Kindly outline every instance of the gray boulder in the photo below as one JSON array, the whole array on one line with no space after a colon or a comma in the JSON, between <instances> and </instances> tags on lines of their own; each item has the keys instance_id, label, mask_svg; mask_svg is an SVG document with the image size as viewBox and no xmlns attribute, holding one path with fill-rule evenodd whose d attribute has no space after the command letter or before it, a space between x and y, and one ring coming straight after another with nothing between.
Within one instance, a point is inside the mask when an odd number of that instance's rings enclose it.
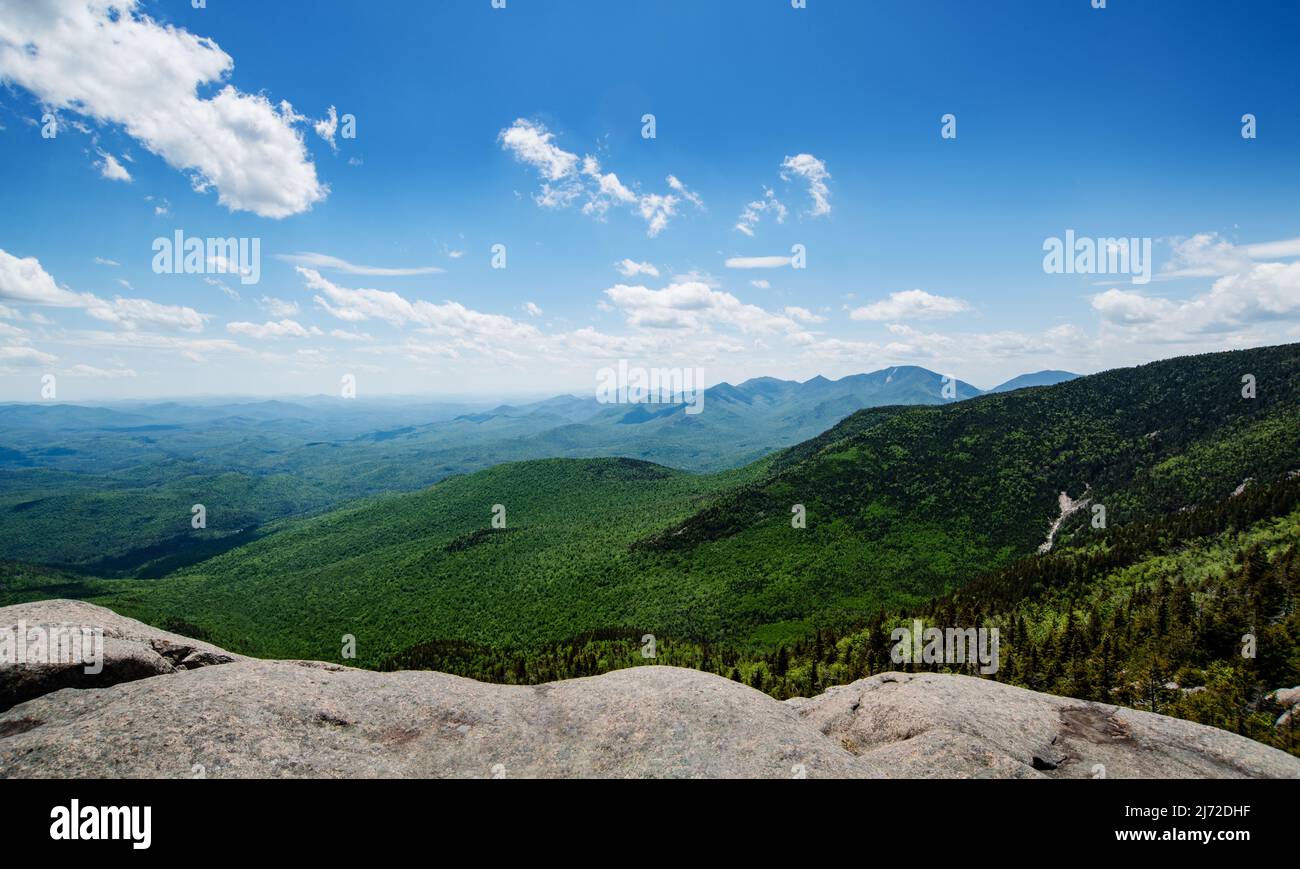
<instances>
[{"instance_id":1,"label":"gray boulder","mask_svg":"<svg viewBox=\"0 0 1300 869\"><path fill-rule=\"evenodd\" d=\"M97 606L77 601L57 600L21 604L0 608L0 632L15 639L20 626L28 630L75 632L88 628L102 631L102 669L96 673L88 673L86 664L62 661L8 665L0 656L0 711L64 687L98 688L217 663L229 663L239 658L214 646L156 629Z\"/></svg>"},{"instance_id":2,"label":"gray boulder","mask_svg":"<svg viewBox=\"0 0 1300 869\"><path fill-rule=\"evenodd\" d=\"M0 609L0 621L98 622L132 647L141 675L111 685L43 683L49 690L0 714L0 777L680 777L684 778L1073 777L1137 777L1300 777L1300 759L1235 735L1175 719L1037 693L964 676L882 674L805 699L782 702L735 682L693 670L648 666L540 686L491 685L435 672L379 673L323 663L248 659L162 632L87 604L54 601Z\"/></svg>"}]
</instances>

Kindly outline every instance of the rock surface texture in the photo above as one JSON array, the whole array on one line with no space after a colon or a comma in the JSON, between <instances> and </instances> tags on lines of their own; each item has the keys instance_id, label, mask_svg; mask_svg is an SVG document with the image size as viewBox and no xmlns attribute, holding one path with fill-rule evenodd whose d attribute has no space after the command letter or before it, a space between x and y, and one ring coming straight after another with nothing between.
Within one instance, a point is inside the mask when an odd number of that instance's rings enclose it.
<instances>
[{"instance_id":1,"label":"rock surface texture","mask_svg":"<svg viewBox=\"0 0 1300 869\"><path fill-rule=\"evenodd\" d=\"M0 609L0 631L7 625L83 625L105 629L105 675L85 678L79 668L0 666L0 759L0 777L191 777L199 767L207 777L1024 777L1300 777L1300 759L1227 732L1167 717L1033 692L979 679L951 675L883 673L814 697L781 702L730 680L690 670L649 666L536 687L491 685L434 672L377 673L325 663L249 659L154 629L84 602L48 601Z\"/></svg>"}]
</instances>

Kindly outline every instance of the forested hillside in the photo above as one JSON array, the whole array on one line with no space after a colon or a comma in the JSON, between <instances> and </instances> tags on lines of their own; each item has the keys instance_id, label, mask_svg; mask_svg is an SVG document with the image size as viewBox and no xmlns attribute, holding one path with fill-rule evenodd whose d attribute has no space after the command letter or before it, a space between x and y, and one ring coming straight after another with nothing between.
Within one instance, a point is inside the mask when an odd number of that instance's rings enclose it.
<instances>
[{"instance_id":1,"label":"forested hillside","mask_svg":"<svg viewBox=\"0 0 1300 869\"><path fill-rule=\"evenodd\" d=\"M930 665L899 661L892 655L894 627L913 628L915 618L928 627L975 626L999 630L999 669L987 678L1055 694L1123 705L1180 717L1239 733L1300 755L1300 720L1279 718L1285 710L1269 695L1300 682L1300 476L1290 476L1207 505L1104 533L1087 546L1025 557L920 606L876 614L855 627L817 629L807 637L766 650L671 636L656 636L654 658L645 657L643 632L630 629L591 632L545 648L510 650L465 643L434 642L417 645L385 660L384 669L434 669L491 681L527 684L593 675L625 667L664 663L725 675L781 698L815 695L828 688L888 670L930 670L981 676L979 665Z\"/></svg>"},{"instance_id":2,"label":"forested hillside","mask_svg":"<svg viewBox=\"0 0 1300 869\"><path fill-rule=\"evenodd\" d=\"M595 398L566 395L519 405L425 403L378 399L350 401L320 397L295 402L125 403L111 407L64 405L1 405L0 413L0 558L74 569L93 576L157 578L263 535L274 520L310 515L378 494L418 491L448 477L511 462L556 457L628 457L695 472L719 471L744 465L823 431L858 409L885 404L939 404L976 396L980 390L913 365L831 380L819 377L803 382L762 378L705 389L701 414L688 414L684 404L600 404ZM210 520L202 530L190 527L194 504L210 508Z\"/></svg>"},{"instance_id":3,"label":"forested hillside","mask_svg":"<svg viewBox=\"0 0 1300 869\"><path fill-rule=\"evenodd\" d=\"M377 498L311 518L270 522L261 538L151 583L85 583L84 595L155 624L187 623L232 650L264 656L339 659L344 634L357 638L355 663L374 667L423 644L468 644L506 651L544 648L588 632L648 632L664 638L767 652L814 638L817 631L843 631L884 611L910 611L1037 551L1057 518L1060 491L1090 501L1054 535L1054 553L1093 545L1110 533L1227 497L1249 478L1265 485L1299 466L1300 348L1289 346L1181 359L937 407L893 407L863 411L807 443L736 471L699 477L631 459L557 460L508 464L443 482L421 493ZM1242 395L1244 375L1254 376L1256 398ZM1097 524L1096 506L1106 508L1105 528ZM503 527L492 525L499 505Z\"/></svg>"}]
</instances>

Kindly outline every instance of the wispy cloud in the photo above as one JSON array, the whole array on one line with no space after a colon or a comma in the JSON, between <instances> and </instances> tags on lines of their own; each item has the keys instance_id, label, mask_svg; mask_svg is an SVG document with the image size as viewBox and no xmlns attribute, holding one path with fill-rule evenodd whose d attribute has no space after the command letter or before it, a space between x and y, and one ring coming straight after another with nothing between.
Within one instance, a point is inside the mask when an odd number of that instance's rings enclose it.
<instances>
[{"instance_id":1,"label":"wispy cloud","mask_svg":"<svg viewBox=\"0 0 1300 869\"><path fill-rule=\"evenodd\" d=\"M280 254L275 257L282 261L301 267L334 270L349 274L367 276L382 276L397 277L444 273L445 269L435 266L395 267L358 265L338 257L314 252L302 252L291 254Z\"/></svg>"},{"instance_id":2,"label":"wispy cloud","mask_svg":"<svg viewBox=\"0 0 1300 869\"><path fill-rule=\"evenodd\" d=\"M725 260L725 267L732 269L770 269L790 266L793 258L786 256L763 256L761 257L732 257Z\"/></svg>"},{"instance_id":3,"label":"wispy cloud","mask_svg":"<svg viewBox=\"0 0 1300 869\"><path fill-rule=\"evenodd\" d=\"M581 212L602 221L613 207L629 208L646 222L648 237L657 237L680 212L683 202L699 210L705 209L702 198L687 187L675 174L665 177L670 193L642 193L637 185L628 186L615 172L604 170L596 157L589 155L582 157L555 144L555 135L541 123L519 118L497 136L502 149L512 154L517 161L534 169L540 177L543 186L533 198L539 206L551 209L563 209L582 201Z\"/></svg>"}]
</instances>

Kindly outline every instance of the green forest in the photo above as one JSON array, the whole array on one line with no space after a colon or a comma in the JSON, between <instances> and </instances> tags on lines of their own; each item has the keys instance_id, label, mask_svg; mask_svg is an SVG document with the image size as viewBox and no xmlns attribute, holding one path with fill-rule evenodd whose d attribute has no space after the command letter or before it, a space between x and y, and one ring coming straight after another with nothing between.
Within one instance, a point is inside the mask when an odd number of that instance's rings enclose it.
<instances>
[{"instance_id":1,"label":"green forest","mask_svg":"<svg viewBox=\"0 0 1300 869\"><path fill-rule=\"evenodd\" d=\"M24 558L0 563L0 604L53 596L82 598L156 625L255 656L328 660L375 669L432 668L491 681L533 683L649 664L681 665L715 672L781 698L804 696L881 671L919 666L890 660L890 632L917 619L934 626L998 628L1001 668L988 677L1047 692L1131 706L1212 724L1296 752L1294 730L1275 727L1268 692L1300 683L1300 434L1300 344L1176 359L941 405L899 405L860 409L816 437L735 469L696 474L633 458L559 458L506 463L442 480L421 491L377 495L321 510L310 499L260 521L251 537L175 564L156 558L148 580ZM1086 504L1059 523L1049 552L1039 552L1057 519L1062 492ZM355 638L356 657L343 659L344 637Z\"/></svg>"}]
</instances>

